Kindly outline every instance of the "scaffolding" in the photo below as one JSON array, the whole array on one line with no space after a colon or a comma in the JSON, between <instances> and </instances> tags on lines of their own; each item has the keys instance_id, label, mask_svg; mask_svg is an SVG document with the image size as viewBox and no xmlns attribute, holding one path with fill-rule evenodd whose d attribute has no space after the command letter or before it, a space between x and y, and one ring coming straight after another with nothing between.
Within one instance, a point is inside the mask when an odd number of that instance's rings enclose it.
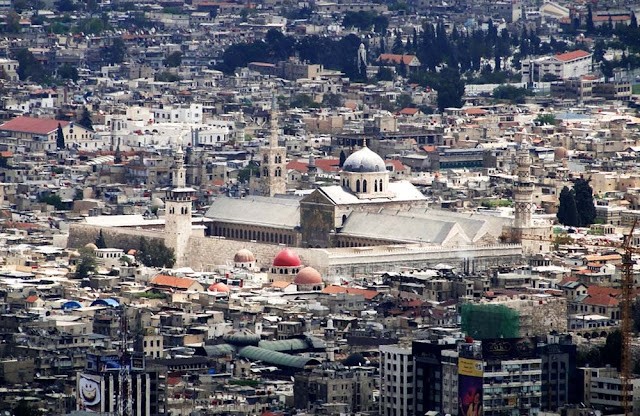
<instances>
[{"instance_id":1,"label":"scaffolding","mask_svg":"<svg viewBox=\"0 0 640 416\"><path fill-rule=\"evenodd\" d=\"M497 338L516 338L520 337L520 313L516 310L510 308L504 305L474 304L469 303L460 305L461 323L463 332L467 335L477 340Z\"/></svg>"}]
</instances>

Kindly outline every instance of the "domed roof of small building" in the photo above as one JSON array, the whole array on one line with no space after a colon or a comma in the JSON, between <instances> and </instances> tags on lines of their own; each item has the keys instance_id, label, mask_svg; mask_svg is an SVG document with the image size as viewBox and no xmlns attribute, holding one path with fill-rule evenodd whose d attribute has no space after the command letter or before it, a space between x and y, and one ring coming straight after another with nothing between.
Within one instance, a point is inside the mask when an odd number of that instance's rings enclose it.
<instances>
[{"instance_id":1,"label":"domed roof of small building","mask_svg":"<svg viewBox=\"0 0 640 416\"><path fill-rule=\"evenodd\" d=\"M366 365L367 361L365 357L362 354L358 353L354 353L350 355L341 363L345 366L350 367L361 366Z\"/></svg>"},{"instance_id":2,"label":"domed roof of small building","mask_svg":"<svg viewBox=\"0 0 640 416\"><path fill-rule=\"evenodd\" d=\"M295 284L299 285L322 284L322 278L319 272L315 269L311 267L306 267L299 271L294 280Z\"/></svg>"},{"instance_id":3,"label":"domed roof of small building","mask_svg":"<svg viewBox=\"0 0 640 416\"><path fill-rule=\"evenodd\" d=\"M69 257L72 258L77 258L81 257L81 256L80 252L74 250L69 253Z\"/></svg>"},{"instance_id":4,"label":"domed roof of small building","mask_svg":"<svg viewBox=\"0 0 640 416\"><path fill-rule=\"evenodd\" d=\"M273 261L273 266L280 267L297 267L302 265L301 261L298 255L293 251L287 248L285 248L277 254Z\"/></svg>"},{"instance_id":5,"label":"domed roof of small building","mask_svg":"<svg viewBox=\"0 0 640 416\"><path fill-rule=\"evenodd\" d=\"M562 147L558 147L554 149L554 158L556 161L561 160L567 158L568 154L568 152L566 148Z\"/></svg>"},{"instance_id":6,"label":"domed roof of small building","mask_svg":"<svg viewBox=\"0 0 640 416\"><path fill-rule=\"evenodd\" d=\"M209 286L208 290L212 292L226 293L230 293L230 288L225 284L221 282L217 282Z\"/></svg>"},{"instance_id":7,"label":"domed roof of small building","mask_svg":"<svg viewBox=\"0 0 640 416\"><path fill-rule=\"evenodd\" d=\"M366 146L351 154L345 161L343 165L343 171L347 172L368 173L383 172L387 170L383 159L376 153L367 147Z\"/></svg>"},{"instance_id":8,"label":"domed roof of small building","mask_svg":"<svg viewBox=\"0 0 640 416\"><path fill-rule=\"evenodd\" d=\"M256 261L254 254L249 250L245 249L240 249L242 250L237 251L234 256L234 262L237 263L251 263Z\"/></svg>"},{"instance_id":9,"label":"domed roof of small building","mask_svg":"<svg viewBox=\"0 0 640 416\"><path fill-rule=\"evenodd\" d=\"M233 345L253 345L257 346L260 340L260 336L246 329L241 329L226 334L222 336L223 341Z\"/></svg>"},{"instance_id":10,"label":"domed roof of small building","mask_svg":"<svg viewBox=\"0 0 640 416\"><path fill-rule=\"evenodd\" d=\"M96 244L92 243L89 243L85 245L84 248L91 250L97 250L98 248Z\"/></svg>"},{"instance_id":11,"label":"domed roof of small building","mask_svg":"<svg viewBox=\"0 0 640 416\"><path fill-rule=\"evenodd\" d=\"M151 204L150 204L152 208L163 208L165 205L163 201L158 197L154 197L151 202Z\"/></svg>"}]
</instances>

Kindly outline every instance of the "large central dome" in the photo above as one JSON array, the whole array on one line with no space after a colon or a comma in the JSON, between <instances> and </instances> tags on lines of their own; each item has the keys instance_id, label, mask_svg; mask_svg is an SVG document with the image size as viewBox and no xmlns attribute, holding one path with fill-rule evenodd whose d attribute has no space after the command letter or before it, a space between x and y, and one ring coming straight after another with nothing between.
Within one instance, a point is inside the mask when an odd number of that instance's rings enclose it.
<instances>
[{"instance_id":1,"label":"large central dome","mask_svg":"<svg viewBox=\"0 0 640 416\"><path fill-rule=\"evenodd\" d=\"M366 173L383 172L387 169L386 168L384 161L379 155L367 147L363 147L349 156L345 161L343 165L343 171L348 172Z\"/></svg>"}]
</instances>

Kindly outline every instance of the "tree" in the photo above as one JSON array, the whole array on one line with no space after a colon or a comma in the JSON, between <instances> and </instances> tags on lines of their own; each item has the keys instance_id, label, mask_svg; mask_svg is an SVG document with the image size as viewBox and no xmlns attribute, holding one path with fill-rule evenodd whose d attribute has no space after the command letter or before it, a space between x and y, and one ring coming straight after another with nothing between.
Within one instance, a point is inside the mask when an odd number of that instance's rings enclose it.
<instances>
[{"instance_id":1,"label":"tree","mask_svg":"<svg viewBox=\"0 0 640 416\"><path fill-rule=\"evenodd\" d=\"M385 67L380 66L378 70L376 77L378 81L393 81L394 77L394 75L392 69Z\"/></svg>"},{"instance_id":2,"label":"tree","mask_svg":"<svg viewBox=\"0 0 640 416\"><path fill-rule=\"evenodd\" d=\"M575 181L573 189L574 191L575 202L577 209L579 220L579 225L584 227L593 224L596 218L596 210L595 208L592 189L586 180L581 178Z\"/></svg>"},{"instance_id":3,"label":"tree","mask_svg":"<svg viewBox=\"0 0 640 416\"><path fill-rule=\"evenodd\" d=\"M63 64L58 70L58 77L61 79L69 79L75 82L79 79L79 74L77 68L68 64Z\"/></svg>"},{"instance_id":4,"label":"tree","mask_svg":"<svg viewBox=\"0 0 640 416\"><path fill-rule=\"evenodd\" d=\"M80 250L80 257L76 269L75 274L75 278L80 279L84 279L95 272L97 267L97 263L96 258L94 252L90 249L84 248Z\"/></svg>"},{"instance_id":5,"label":"tree","mask_svg":"<svg viewBox=\"0 0 640 416\"><path fill-rule=\"evenodd\" d=\"M87 129L92 130L93 130L92 120L91 118L91 114L87 107L85 107L87 106L83 107L83 111L81 116L77 123L79 125Z\"/></svg>"},{"instance_id":6,"label":"tree","mask_svg":"<svg viewBox=\"0 0 640 416\"><path fill-rule=\"evenodd\" d=\"M554 115L549 113L545 113L547 114L539 114L534 120L534 122L538 125L555 125L556 120Z\"/></svg>"},{"instance_id":7,"label":"tree","mask_svg":"<svg viewBox=\"0 0 640 416\"><path fill-rule=\"evenodd\" d=\"M562 190L559 197L559 206L557 214L557 218L560 223L566 226L578 226L579 222L579 216L577 208L575 199L573 193L569 188L565 186Z\"/></svg>"},{"instance_id":8,"label":"tree","mask_svg":"<svg viewBox=\"0 0 640 416\"><path fill-rule=\"evenodd\" d=\"M47 75L42 65L28 49L22 48L15 52L15 57L18 62L18 66L17 73L20 79L24 81L29 79L35 82L46 82L48 79Z\"/></svg>"},{"instance_id":9,"label":"tree","mask_svg":"<svg viewBox=\"0 0 640 416\"><path fill-rule=\"evenodd\" d=\"M57 128L56 145L57 149L63 149L66 147L65 144L65 140L63 130L60 123L59 122Z\"/></svg>"},{"instance_id":10,"label":"tree","mask_svg":"<svg viewBox=\"0 0 640 416\"><path fill-rule=\"evenodd\" d=\"M16 406L12 410L12 416L40 416L44 414L42 412L24 400L20 400Z\"/></svg>"},{"instance_id":11,"label":"tree","mask_svg":"<svg viewBox=\"0 0 640 416\"><path fill-rule=\"evenodd\" d=\"M337 108L342 106L343 104L343 99L341 95L339 94L331 93L327 93L323 95L322 104L322 106L332 108Z\"/></svg>"},{"instance_id":12,"label":"tree","mask_svg":"<svg viewBox=\"0 0 640 416\"><path fill-rule=\"evenodd\" d=\"M181 65L182 57L182 53L178 51L176 51L168 55L165 61L165 65L168 67L178 67Z\"/></svg>"},{"instance_id":13,"label":"tree","mask_svg":"<svg viewBox=\"0 0 640 416\"><path fill-rule=\"evenodd\" d=\"M339 167L342 168L346 160L346 155L344 151L345 150L341 150L339 157Z\"/></svg>"},{"instance_id":14,"label":"tree","mask_svg":"<svg viewBox=\"0 0 640 416\"><path fill-rule=\"evenodd\" d=\"M147 267L160 267L171 268L175 263L175 256L174 251L166 246L162 240L152 240L150 241L143 237L141 237L140 244L140 248L137 253L138 260Z\"/></svg>"},{"instance_id":15,"label":"tree","mask_svg":"<svg viewBox=\"0 0 640 416\"><path fill-rule=\"evenodd\" d=\"M103 233L102 229L101 229L96 239L95 244L99 249L103 249L108 247L107 246Z\"/></svg>"},{"instance_id":16,"label":"tree","mask_svg":"<svg viewBox=\"0 0 640 416\"><path fill-rule=\"evenodd\" d=\"M415 108L411 95L409 94L404 93L399 96L396 100L397 105L399 109L408 108Z\"/></svg>"},{"instance_id":17,"label":"tree","mask_svg":"<svg viewBox=\"0 0 640 416\"><path fill-rule=\"evenodd\" d=\"M528 94L528 90L524 88L519 88L512 85L501 85L494 89L493 96L494 98L499 99L508 100L514 103L524 103L525 98Z\"/></svg>"},{"instance_id":18,"label":"tree","mask_svg":"<svg viewBox=\"0 0 640 416\"><path fill-rule=\"evenodd\" d=\"M440 72L435 88L438 91L437 102L439 110L442 111L446 108L451 107L459 108L462 107L462 99L465 89L465 84L460 75L459 70L447 67Z\"/></svg>"},{"instance_id":19,"label":"tree","mask_svg":"<svg viewBox=\"0 0 640 416\"><path fill-rule=\"evenodd\" d=\"M586 30L588 34L593 33L595 29L593 19L592 9L590 4L589 3L588 8L586 22Z\"/></svg>"},{"instance_id":20,"label":"tree","mask_svg":"<svg viewBox=\"0 0 640 416\"><path fill-rule=\"evenodd\" d=\"M71 0L58 0L57 3L57 8L60 13L75 11L77 8L76 4Z\"/></svg>"},{"instance_id":21,"label":"tree","mask_svg":"<svg viewBox=\"0 0 640 416\"><path fill-rule=\"evenodd\" d=\"M110 46L103 47L102 53L104 63L111 64L123 63L127 50L126 46L121 38L114 38Z\"/></svg>"}]
</instances>

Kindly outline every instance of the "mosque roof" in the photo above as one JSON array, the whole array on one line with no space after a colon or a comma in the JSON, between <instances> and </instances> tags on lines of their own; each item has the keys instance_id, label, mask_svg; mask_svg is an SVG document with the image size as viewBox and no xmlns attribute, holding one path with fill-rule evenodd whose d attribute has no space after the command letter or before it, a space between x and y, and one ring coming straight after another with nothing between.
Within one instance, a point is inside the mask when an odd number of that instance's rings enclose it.
<instances>
[{"instance_id":1,"label":"mosque roof","mask_svg":"<svg viewBox=\"0 0 640 416\"><path fill-rule=\"evenodd\" d=\"M265 363L283 367L302 369L308 365L319 365L320 363L317 359L308 357L296 356L253 346L248 346L239 350L238 355L245 358L256 361L261 361Z\"/></svg>"},{"instance_id":2,"label":"mosque roof","mask_svg":"<svg viewBox=\"0 0 640 416\"><path fill-rule=\"evenodd\" d=\"M369 173L382 172L386 172L386 166L384 160L376 153L367 147L366 146L351 154L345 161L343 165L343 171L348 172Z\"/></svg>"},{"instance_id":3,"label":"mosque roof","mask_svg":"<svg viewBox=\"0 0 640 416\"><path fill-rule=\"evenodd\" d=\"M292 229L299 226L299 199L295 198L272 198L256 196L241 198L243 199L222 197L216 198L213 202L205 215L208 218L215 219L216 221L245 224L249 223L259 225L270 227L287 228Z\"/></svg>"},{"instance_id":4,"label":"mosque roof","mask_svg":"<svg viewBox=\"0 0 640 416\"><path fill-rule=\"evenodd\" d=\"M273 261L273 266L282 267L298 267L302 265L302 263L298 255L291 249L285 248L278 253L275 257Z\"/></svg>"}]
</instances>

